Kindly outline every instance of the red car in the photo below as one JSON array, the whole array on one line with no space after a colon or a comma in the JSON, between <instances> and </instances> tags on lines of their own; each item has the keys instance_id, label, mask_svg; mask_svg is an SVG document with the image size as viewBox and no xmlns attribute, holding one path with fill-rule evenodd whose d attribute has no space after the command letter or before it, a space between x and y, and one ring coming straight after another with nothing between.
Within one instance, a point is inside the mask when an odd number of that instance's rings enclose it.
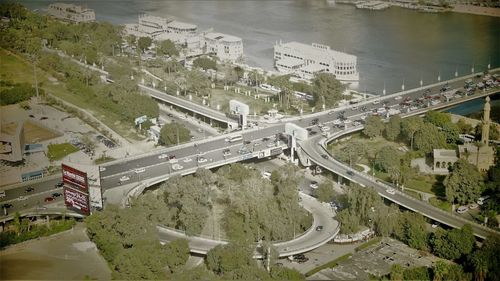
<instances>
[{"instance_id":1,"label":"red car","mask_svg":"<svg viewBox=\"0 0 500 281\"><path fill-rule=\"evenodd\" d=\"M52 197L46 197L44 200L44 202L50 202L54 201L54 198Z\"/></svg>"}]
</instances>

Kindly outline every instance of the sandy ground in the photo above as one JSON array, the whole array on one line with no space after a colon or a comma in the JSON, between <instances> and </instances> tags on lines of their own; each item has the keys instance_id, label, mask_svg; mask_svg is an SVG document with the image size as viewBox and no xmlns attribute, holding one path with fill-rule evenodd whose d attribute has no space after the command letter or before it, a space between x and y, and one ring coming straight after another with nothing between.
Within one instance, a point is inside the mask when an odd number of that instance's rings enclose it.
<instances>
[{"instance_id":1,"label":"sandy ground","mask_svg":"<svg viewBox=\"0 0 500 281\"><path fill-rule=\"evenodd\" d=\"M0 252L0 280L7 280L83 280L86 276L98 280L111 280L111 272L106 262L99 254L94 244L88 240L83 223L78 223L73 230L71 230L51 236L25 242L20 244L14 245Z\"/></svg>"},{"instance_id":2,"label":"sandy ground","mask_svg":"<svg viewBox=\"0 0 500 281\"><path fill-rule=\"evenodd\" d=\"M479 7L477 6L468 5L456 4L452 10L453 12L466 13L480 15L491 16L500 17L500 8Z\"/></svg>"}]
</instances>

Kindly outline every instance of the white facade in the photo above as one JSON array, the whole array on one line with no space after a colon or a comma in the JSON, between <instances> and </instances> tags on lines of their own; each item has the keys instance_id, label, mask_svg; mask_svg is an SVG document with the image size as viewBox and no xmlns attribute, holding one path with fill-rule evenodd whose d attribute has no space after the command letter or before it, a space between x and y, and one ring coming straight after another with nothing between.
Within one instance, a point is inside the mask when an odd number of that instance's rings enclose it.
<instances>
[{"instance_id":1,"label":"white facade","mask_svg":"<svg viewBox=\"0 0 500 281\"><path fill-rule=\"evenodd\" d=\"M216 55L220 60L225 61L234 62L242 58L243 58L243 43L241 38L221 33L210 32L203 35L203 47L205 48L205 52L207 53Z\"/></svg>"},{"instance_id":2,"label":"white facade","mask_svg":"<svg viewBox=\"0 0 500 281\"><path fill-rule=\"evenodd\" d=\"M95 14L94 10L86 8L72 4L60 3L54 3L49 5L48 14L56 18L67 21L76 23L87 22L91 22L95 21Z\"/></svg>"},{"instance_id":3,"label":"white facade","mask_svg":"<svg viewBox=\"0 0 500 281\"><path fill-rule=\"evenodd\" d=\"M314 43L311 45L295 42L283 43L279 42L274 47L274 54L275 66L277 70L283 73L292 74L304 79L310 79L314 77L314 73L323 72L334 74L338 80L345 81L359 81L359 73L357 70L357 57L349 54L333 50L328 46Z\"/></svg>"}]
</instances>

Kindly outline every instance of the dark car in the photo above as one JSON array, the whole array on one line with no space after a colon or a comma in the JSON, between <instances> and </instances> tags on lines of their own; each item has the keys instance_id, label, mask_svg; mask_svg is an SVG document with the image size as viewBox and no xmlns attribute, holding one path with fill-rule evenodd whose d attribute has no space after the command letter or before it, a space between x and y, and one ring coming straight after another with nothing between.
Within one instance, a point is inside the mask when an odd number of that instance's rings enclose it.
<instances>
[{"instance_id":1,"label":"dark car","mask_svg":"<svg viewBox=\"0 0 500 281\"><path fill-rule=\"evenodd\" d=\"M54 198L52 197L46 197L44 200L44 202L50 202L54 201Z\"/></svg>"},{"instance_id":2,"label":"dark car","mask_svg":"<svg viewBox=\"0 0 500 281\"><path fill-rule=\"evenodd\" d=\"M28 193L34 191L34 188L32 187L28 187L25 189L25 193Z\"/></svg>"},{"instance_id":3,"label":"dark car","mask_svg":"<svg viewBox=\"0 0 500 281\"><path fill-rule=\"evenodd\" d=\"M347 173L348 175L353 176L354 176L354 172L350 170L348 170Z\"/></svg>"},{"instance_id":4,"label":"dark car","mask_svg":"<svg viewBox=\"0 0 500 281\"><path fill-rule=\"evenodd\" d=\"M54 194L53 192L52 197L56 198L62 196L62 194L57 192L55 193Z\"/></svg>"},{"instance_id":5,"label":"dark car","mask_svg":"<svg viewBox=\"0 0 500 281\"><path fill-rule=\"evenodd\" d=\"M47 120L49 118L47 117L43 116L45 117L41 117L40 120Z\"/></svg>"},{"instance_id":6,"label":"dark car","mask_svg":"<svg viewBox=\"0 0 500 281\"><path fill-rule=\"evenodd\" d=\"M322 154L321 157L325 159L328 159L328 155L324 154Z\"/></svg>"},{"instance_id":7,"label":"dark car","mask_svg":"<svg viewBox=\"0 0 500 281\"><path fill-rule=\"evenodd\" d=\"M265 141L269 141L271 139L267 137L265 137L261 140Z\"/></svg>"},{"instance_id":8,"label":"dark car","mask_svg":"<svg viewBox=\"0 0 500 281\"><path fill-rule=\"evenodd\" d=\"M318 133L316 131L312 131L309 133L312 137L312 135L316 135Z\"/></svg>"},{"instance_id":9,"label":"dark car","mask_svg":"<svg viewBox=\"0 0 500 281\"><path fill-rule=\"evenodd\" d=\"M176 156L175 155L171 155L168 157L169 159L170 160L176 159Z\"/></svg>"},{"instance_id":10,"label":"dark car","mask_svg":"<svg viewBox=\"0 0 500 281\"><path fill-rule=\"evenodd\" d=\"M317 118L316 118L311 121L311 125L317 125L319 123L319 119Z\"/></svg>"},{"instance_id":11,"label":"dark car","mask_svg":"<svg viewBox=\"0 0 500 281\"><path fill-rule=\"evenodd\" d=\"M30 114L29 116L30 118L34 118L36 117L32 114Z\"/></svg>"},{"instance_id":12,"label":"dark car","mask_svg":"<svg viewBox=\"0 0 500 281\"><path fill-rule=\"evenodd\" d=\"M319 231L323 230L323 226L321 225L316 227L316 231Z\"/></svg>"},{"instance_id":13,"label":"dark car","mask_svg":"<svg viewBox=\"0 0 500 281\"><path fill-rule=\"evenodd\" d=\"M6 208L7 209L13 207L13 205L9 203L6 203L2 205L2 208Z\"/></svg>"},{"instance_id":14,"label":"dark car","mask_svg":"<svg viewBox=\"0 0 500 281\"><path fill-rule=\"evenodd\" d=\"M246 145L251 143L251 141L247 140L246 140L242 143L246 144Z\"/></svg>"},{"instance_id":15,"label":"dark car","mask_svg":"<svg viewBox=\"0 0 500 281\"><path fill-rule=\"evenodd\" d=\"M56 189L57 188L63 187L64 183L61 181L56 184L55 185Z\"/></svg>"}]
</instances>

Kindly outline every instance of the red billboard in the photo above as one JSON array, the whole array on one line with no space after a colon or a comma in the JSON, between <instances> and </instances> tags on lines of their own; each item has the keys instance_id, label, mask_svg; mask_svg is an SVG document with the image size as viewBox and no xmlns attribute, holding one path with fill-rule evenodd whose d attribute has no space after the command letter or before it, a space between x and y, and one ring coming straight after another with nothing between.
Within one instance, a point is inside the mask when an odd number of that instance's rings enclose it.
<instances>
[{"instance_id":1,"label":"red billboard","mask_svg":"<svg viewBox=\"0 0 500 281\"><path fill-rule=\"evenodd\" d=\"M78 170L66 165L62 164L62 175L63 181L64 183L77 188L82 191L87 192L88 192L88 183L87 174L84 172Z\"/></svg>"},{"instance_id":2,"label":"red billboard","mask_svg":"<svg viewBox=\"0 0 500 281\"><path fill-rule=\"evenodd\" d=\"M65 186L63 191L65 204L67 207L75 211L84 215L90 215L89 195L80 191Z\"/></svg>"}]
</instances>

